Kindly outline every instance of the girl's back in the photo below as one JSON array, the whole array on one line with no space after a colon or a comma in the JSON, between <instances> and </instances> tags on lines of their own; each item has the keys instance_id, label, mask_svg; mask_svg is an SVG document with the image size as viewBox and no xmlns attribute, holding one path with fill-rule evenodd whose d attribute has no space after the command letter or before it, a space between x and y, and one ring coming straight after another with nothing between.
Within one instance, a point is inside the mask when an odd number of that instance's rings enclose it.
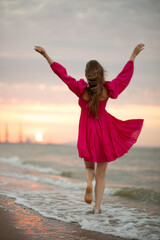
<instances>
[{"instance_id":1,"label":"girl's back","mask_svg":"<svg viewBox=\"0 0 160 240\"><path fill-rule=\"evenodd\" d=\"M100 99L100 101L108 98L108 95L107 90L105 86L103 86L102 93ZM82 98L86 100L89 100L89 94L87 89L85 89L84 94L83 92Z\"/></svg>"}]
</instances>

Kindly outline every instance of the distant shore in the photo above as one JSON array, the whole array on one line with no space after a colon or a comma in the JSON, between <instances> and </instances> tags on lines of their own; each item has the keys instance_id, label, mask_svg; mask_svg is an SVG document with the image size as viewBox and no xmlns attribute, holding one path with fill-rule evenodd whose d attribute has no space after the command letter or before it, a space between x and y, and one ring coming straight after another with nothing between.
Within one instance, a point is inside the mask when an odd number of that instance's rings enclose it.
<instances>
[{"instance_id":1,"label":"distant shore","mask_svg":"<svg viewBox=\"0 0 160 240\"><path fill-rule=\"evenodd\" d=\"M15 204L13 199L8 198L0 195L1 208L0 206L0 239L7 240L18 240L47 239L57 240L62 239L78 240L82 239L91 240L95 239L96 240L125 240L124 238L118 237L97 232L93 231L83 230L78 224L74 223L68 223L52 219L46 218L36 212L21 205Z\"/></svg>"},{"instance_id":2,"label":"distant shore","mask_svg":"<svg viewBox=\"0 0 160 240\"><path fill-rule=\"evenodd\" d=\"M29 141L17 142L13 142L7 141L9 142L1 141L0 140L0 144L5 145L5 144L12 145L20 144L25 145L56 145L60 146L63 145L68 146L72 146L77 147L77 143L76 141L74 142L66 142L62 143L50 142L37 142ZM147 145L145 146L139 145L137 146L138 145L134 146L131 148L142 149L148 149L146 148L153 149L160 149L160 146L151 146Z\"/></svg>"}]
</instances>

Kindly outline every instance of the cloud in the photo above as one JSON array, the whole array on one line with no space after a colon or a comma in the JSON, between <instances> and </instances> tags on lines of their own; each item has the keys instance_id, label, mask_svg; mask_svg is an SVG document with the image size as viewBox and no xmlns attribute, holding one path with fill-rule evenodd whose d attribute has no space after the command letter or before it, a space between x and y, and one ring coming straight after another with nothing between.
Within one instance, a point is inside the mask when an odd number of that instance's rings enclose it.
<instances>
[{"instance_id":1,"label":"cloud","mask_svg":"<svg viewBox=\"0 0 160 240\"><path fill-rule=\"evenodd\" d=\"M1 3L2 6L1 11L2 15L1 20L1 24L4 34L5 46L8 46L8 40L13 39L16 48L17 42L20 49L23 49L24 44L31 43L34 41L39 41L53 47L54 48L58 46L64 48L68 47L86 49L91 48L93 49L110 48L114 46L114 48L124 47L129 40L132 44L141 38L147 40L148 37L154 41L156 41L155 36L159 28L158 23L160 19L158 10L160 9L160 4L156 1L136 1L132 2L124 1L91 1L79 1L75 0L65 1L66 0L58 1L49 0L47 1L40 0L30 1L14 1L7 1Z\"/></svg>"},{"instance_id":2,"label":"cloud","mask_svg":"<svg viewBox=\"0 0 160 240\"><path fill-rule=\"evenodd\" d=\"M70 92L70 91L66 85L62 83L61 85L54 85L51 81L50 84L46 84L32 83L34 84L20 83L16 84L12 83L5 83L1 84L1 89L4 89L0 93L1 98L0 103L1 103L1 107L6 105L9 104L13 105L18 104L28 104L35 105L38 103L43 105L44 104L52 104L63 105L65 101L65 104L70 104L74 102L76 103L78 99L76 95Z\"/></svg>"},{"instance_id":3,"label":"cloud","mask_svg":"<svg viewBox=\"0 0 160 240\"><path fill-rule=\"evenodd\" d=\"M146 49L136 58L135 65L134 81L130 84L143 94L140 98L146 99L144 89L150 89L151 93L155 91L156 98L152 93L152 100L157 104L158 89L160 84L159 79L160 72L159 68L160 62L159 58L160 42L160 34L159 27L160 17L159 13L160 9L160 2L155 0L129 1L122 0L108 1L85 0L81 1L75 0L66 1L50 0L6 0L0 2L0 27L2 33L0 55L1 74L0 81L10 83L10 97L8 92L8 98L14 97L15 89L11 89L14 84L21 83L25 83L29 85L28 89L30 89L28 95L33 101L41 96L38 89L37 93L30 95L35 84L45 84L49 88L52 82L57 86L63 85L59 79L51 72L44 59L33 50L35 44L42 45L52 57L54 61L58 61L65 66L70 74L78 79L84 76L85 63L91 59L98 59L109 73L109 80L113 79L121 70L124 65L129 58L136 44L140 41L146 43ZM23 89L21 94L26 98L27 93ZM132 99L134 101L134 93ZM43 95L43 100L46 99Z\"/></svg>"},{"instance_id":4,"label":"cloud","mask_svg":"<svg viewBox=\"0 0 160 240\"><path fill-rule=\"evenodd\" d=\"M42 105L45 104L56 104L60 106L64 104L70 104L74 103L77 104L78 99L76 95L69 90L67 86L63 82L59 85L55 85L51 80L50 83L45 84L37 83L4 83L0 85L1 89L3 89L0 94L1 96L0 102L3 107L7 104L15 105L16 104L28 104L35 105L38 103ZM160 105L160 89L153 90L149 88L145 87L141 89L133 85L127 87L125 91L119 95L118 99L114 100L110 99L108 105L112 107L113 105L119 106L129 104L154 105Z\"/></svg>"}]
</instances>

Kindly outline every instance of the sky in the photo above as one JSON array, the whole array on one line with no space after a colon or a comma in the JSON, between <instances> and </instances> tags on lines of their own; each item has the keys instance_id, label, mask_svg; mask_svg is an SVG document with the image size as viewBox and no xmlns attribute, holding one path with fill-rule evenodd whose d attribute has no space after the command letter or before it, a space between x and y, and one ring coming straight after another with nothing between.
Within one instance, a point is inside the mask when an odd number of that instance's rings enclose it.
<instances>
[{"instance_id":1,"label":"sky","mask_svg":"<svg viewBox=\"0 0 160 240\"><path fill-rule=\"evenodd\" d=\"M134 73L131 81L129 85L121 95L115 100L109 100L105 109L116 117L123 120L135 118L144 118L144 125L141 134L135 146L151 146L160 147L160 59L159 55L160 49L160 31L159 27L160 17L160 1L156 0L115 0L111 1L107 0L27 0L0 0L0 28L1 32L0 49L0 140L5 142L5 127L8 123L9 137L9 141L15 142L19 141L19 130L22 126L23 141L29 140L41 142L64 143L76 143L78 135L78 127L80 112L80 108L78 105L78 99L57 76L55 76L46 60L41 55L34 51L34 46L37 45L44 47L53 60L60 63L65 66L69 75L74 76L78 81L81 77L85 79L84 72L86 62L92 59L98 60L108 72L107 80L111 80L115 78L129 59L132 52L135 46L140 43L145 43L145 49L136 57L134 65Z\"/></svg>"}]
</instances>

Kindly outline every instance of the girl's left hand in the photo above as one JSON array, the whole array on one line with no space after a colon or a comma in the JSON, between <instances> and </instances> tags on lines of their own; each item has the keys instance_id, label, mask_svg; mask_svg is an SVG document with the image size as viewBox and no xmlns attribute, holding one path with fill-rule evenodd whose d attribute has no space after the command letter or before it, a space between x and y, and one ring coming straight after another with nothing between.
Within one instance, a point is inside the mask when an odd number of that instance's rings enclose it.
<instances>
[{"instance_id":1,"label":"girl's left hand","mask_svg":"<svg viewBox=\"0 0 160 240\"><path fill-rule=\"evenodd\" d=\"M45 56L46 54L46 53L45 49L39 46L35 46L34 50L40 53L41 55Z\"/></svg>"}]
</instances>

